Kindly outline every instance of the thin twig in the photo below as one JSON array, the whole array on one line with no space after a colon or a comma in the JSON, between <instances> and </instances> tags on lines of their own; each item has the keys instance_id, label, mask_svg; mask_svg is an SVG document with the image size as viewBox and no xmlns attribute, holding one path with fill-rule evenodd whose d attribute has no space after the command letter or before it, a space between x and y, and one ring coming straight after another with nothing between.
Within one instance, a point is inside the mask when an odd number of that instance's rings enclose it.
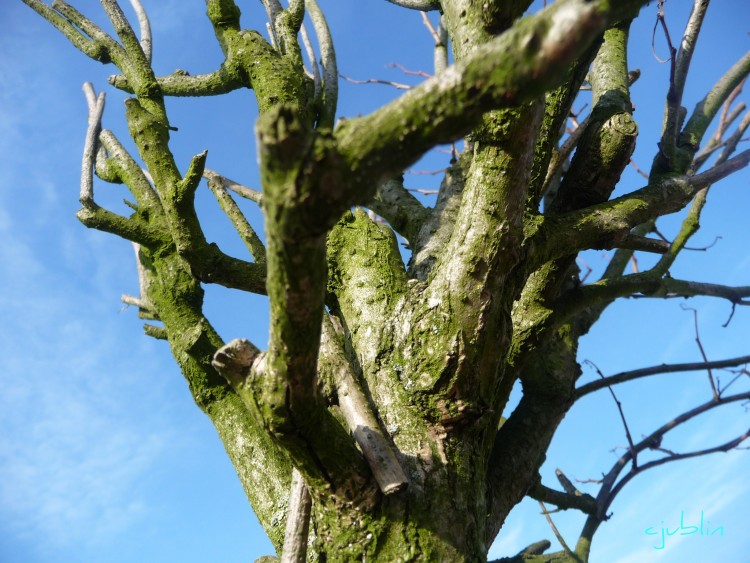
<instances>
[{"instance_id":1,"label":"thin twig","mask_svg":"<svg viewBox=\"0 0 750 563\"><path fill-rule=\"evenodd\" d=\"M700 336L699 332L698 315L698 311L694 308L681 304L681 308L684 310L693 312L695 336L695 340L705 364L709 364L710 363L705 352ZM719 400L719 394L715 384L713 373L710 366L706 368L708 375L709 382L711 387L714 400Z\"/></svg>"},{"instance_id":2,"label":"thin twig","mask_svg":"<svg viewBox=\"0 0 750 563\"><path fill-rule=\"evenodd\" d=\"M429 31L433 38L436 44L440 42L440 39L436 29L432 24L429 18L425 12L422 12L421 15L422 21Z\"/></svg>"},{"instance_id":3,"label":"thin twig","mask_svg":"<svg viewBox=\"0 0 750 563\"><path fill-rule=\"evenodd\" d=\"M424 189L414 188L405 188L406 190L410 192L419 193L423 195L435 195L439 193L439 190Z\"/></svg>"},{"instance_id":4,"label":"thin twig","mask_svg":"<svg viewBox=\"0 0 750 563\"><path fill-rule=\"evenodd\" d=\"M418 170L408 169L404 171L405 174L420 175L429 175L433 176L436 175L441 174L447 171L451 167L446 167L436 170L430 170L426 171L424 170Z\"/></svg>"},{"instance_id":5,"label":"thin twig","mask_svg":"<svg viewBox=\"0 0 750 563\"><path fill-rule=\"evenodd\" d=\"M586 280L593 270L592 269L585 260L584 260L579 256L575 258L577 263L578 261L585 269L586 270L584 274L580 276L580 282L581 284L585 283Z\"/></svg>"},{"instance_id":6,"label":"thin twig","mask_svg":"<svg viewBox=\"0 0 750 563\"><path fill-rule=\"evenodd\" d=\"M538 501L539 504L542 510L542 513L545 517L553 532L560 543L563 549L567 555L575 560L578 560L578 558L571 550L555 525L551 517L549 512L546 507L542 501Z\"/></svg>"},{"instance_id":7,"label":"thin twig","mask_svg":"<svg viewBox=\"0 0 750 563\"><path fill-rule=\"evenodd\" d=\"M622 407L621 403L616 396L611 386L607 384L607 387L615 402L619 412L621 420L623 424L626 436L632 456L632 461L633 469L637 469L637 453L634 444ZM591 366L598 374L601 380L606 380L606 378L598 367L591 360L585 360L585 363Z\"/></svg>"},{"instance_id":8,"label":"thin twig","mask_svg":"<svg viewBox=\"0 0 750 563\"><path fill-rule=\"evenodd\" d=\"M351 78L343 74L339 73L339 77L353 84L379 84L386 85L394 87L398 89L406 90L410 90L412 86L396 82L378 79L371 79L359 80Z\"/></svg>"},{"instance_id":9,"label":"thin twig","mask_svg":"<svg viewBox=\"0 0 750 563\"><path fill-rule=\"evenodd\" d=\"M424 71L418 70L417 71L408 69L399 63L392 62L385 66L391 68L395 68L399 70L403 73L407 75L415 76L419 76L425 78L430 78L433 76L428 73Z\"/></svg>"},{"instance_id":10,"label":"thin twig","mask_svg":"<svg viewBox=\"0 0 750 563\"><path fill-rule=\"evenodd\" d=\"M623 372L607 377L603 380L596 380L578 387L575 392L575 400L590 393L609 386L622 383L649 376L666 373L673 373L694 371L708 369L708 368L717 369L732 367L744 364L750 363L750 355L746 355L739 357L709 362L697 362L674 364L664 364Z\"/></svg>"},{"instance_id":11,"label":"thin twig","mask_svg":"<svg viewBox=\"0 0 750 563\"><path fill-rule=\"evenodd\" d=\"M606 507L609 507L616 496L632 478L645 471L664 464L690 458L703 456L720 452L726 452L734 449L750 437L750 429L738 437L722 444L711 448L680 454L657 448L660 451L665 451L669 454L662 458L647 463L640 467L636 470L632 470L623 477L612 490L607 499ZM745 394L749 399L750 394Z\"/></svg>"},{"instance_id":12,"label":"thin twig","mask_svg":"<svg viewBox=\"0 0 750 563\"><path fill-rule=\"evenodd\" d=\"M637 165L635 161L631 158L630 161L631 166L635 169L638 174L639 174L647 180L649 179L649 174L644 171Z\"/></svg>"},{"instance_id":13,"label":"thin twig","mask_svg":"<svg viewBox=\"0 0 750 563\"><path fill-rule=\"evenodd\" d=\"M599 511L595 518L599 521L604 519L607 510L617 495L632 478L646 470L665 463L691 457L695 457L719 451L727 451L740 443L748 437L748 432L740 437L717 447L690 453L673 455L655 461L649 462L631 471L616 484L617 478L632 456L630 451L623 454L615 463L609 472L605 475L597 500ZM639 452L645 449L651 449L654 444L660 444L665 434L698 416L720 406L736 402L750 399L750 392L747 392L706 402L676 417L663 425L644 439L635 445L635 450Z\"/></svg>"}]
</instances>

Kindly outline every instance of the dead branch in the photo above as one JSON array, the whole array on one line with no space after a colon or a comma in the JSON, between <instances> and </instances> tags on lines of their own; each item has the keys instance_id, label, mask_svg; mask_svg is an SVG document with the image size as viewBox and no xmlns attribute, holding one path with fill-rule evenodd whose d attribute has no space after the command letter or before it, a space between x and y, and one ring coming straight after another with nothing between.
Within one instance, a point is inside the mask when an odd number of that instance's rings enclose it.
<instances>
[{"instance_id":1,"label":"dead branch","mask_svg":"<svg viewBox=\"0 0 750 563\"><path fill-rule=\"evenodd\" d=\"M292 474L288 506L286 527L280 563L305 563L306 559L311 508L312 500L301 473L296 469L292 469Z\"/></svg>"}]
</instances>

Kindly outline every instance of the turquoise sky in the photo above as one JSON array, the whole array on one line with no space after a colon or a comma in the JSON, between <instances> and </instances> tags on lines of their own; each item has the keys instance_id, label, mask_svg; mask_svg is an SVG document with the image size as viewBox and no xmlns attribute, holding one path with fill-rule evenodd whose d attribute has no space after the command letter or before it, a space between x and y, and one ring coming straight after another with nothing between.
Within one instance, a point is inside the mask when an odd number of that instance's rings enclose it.
<instances>
[{"instance_id":1,"label":"turquoise sky","mask_svg":"<svg viewBox=\"0 0 750 563\"><path fill-rule=\"evenodd\" d=\"M104 124L127 142L121 93L107 87L106 77L115 70L87 59L19 0L2 0L0 44L0 261L4 273L0 281L0 563L248 562L271 551L211 424L194 404L166 345L145 337L135 311L120 304L120 294L138 291L131 245L107 234L84 229L75 218L87 107L80 87L85 80L108 93ZM738 451L666 466L636 478L613 504L613 516L594 538L593 561L610 563L733 560L749 552L750 452ZM378 78L415 84L422 78L407 76L389 64L431 72L431 40L418 13L399 9L382 0L320 0L333 31L341 73L356 79ZM681 309L682 300L659 302L644 299L616 302L582 344L581 358L595 362L605 374L666 362L699 361L691 313ZM208 166L237 181L258 187L253 140L254 98L243 90L221 98L168 101L174 153L183 170L192 156L208 148ZM714 186L694 246L704 246L722 237L708 252L686 252L672 270L673 276L732 285L750 285L750 173L744 171ZM556 466L572 478L593 479L610 469L626 440L614 403L606 391L584 398L565 419L547 456L542 478L553 487ZM182 67L194 74L214 70L222 60L201 0L143 0L152 18L155 70L163 75ZM716 0L711 7L689 80L685 104L691 109L718 77L750 48L750 7L745 0ZM616 388L635 439L711 397L705 373L665 375ZM643 70L632 92L641 134L634 161L647 170L655 152L669 67L656 61L650 49L657 4L653 1L633 28L630 67ZM225 339L245 337L265 346L267 309L264 298L208 287L206 313ZM739 308L728 328L721 328L732 310L728 302L696 298L686 303L698 309L702 342L711 360L750 353L750 310ZM734 405L688 426L663 444L677 452L718 445L748 430L748 406ZM555 538L535 502L524 501L509 518L490 556L510 555L540 538ZM342 117L366 114L401 93L393 87L342 83L339 110ZM207 235L229 252L244 257L242 245L204 185L197 202ZM712 530L722 525L724 536L676 536L660 551L658 537L645 534L647 528L671 527L695 524L702 511ZM692 2L671 0L665 6L672 39L678 38ZM95 189L98 203L123 213L124 188L98 182ZM244 26L265 30L265 16L259 1L241 1ZM572 513L553 516L566 541L574 543L584 519ZM414 171L445 168L450 155L432 150ZM72 3L98 23L107 20L97 1L76 0ZM640 187L645 181L630 167L623 176L618 194ZM438 178L429 174L408 174L408 187L434 188ZM597 272L606 264L607 252L588 252L583 259ZM675 234L679 217L659 223L666 237ZM248 215L260 230L258 210L246 205ZM659 35L655 49L664 58L667 51ZM733 388L747 390L747 377ZM584 367L585 381L597 375ZM640 256L641 269L653 260ZM595 495L593 484L580 487Z\"/></svg>"}]
</instances>

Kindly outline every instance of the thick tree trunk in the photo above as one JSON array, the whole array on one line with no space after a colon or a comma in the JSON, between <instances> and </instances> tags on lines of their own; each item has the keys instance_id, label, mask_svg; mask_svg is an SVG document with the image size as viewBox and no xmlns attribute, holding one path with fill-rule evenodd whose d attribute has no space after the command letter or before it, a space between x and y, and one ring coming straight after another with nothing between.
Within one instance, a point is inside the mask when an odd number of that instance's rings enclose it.
<instances>
[{"instance_id":1,"label":"thick tree trunk","mask_svg":"<svg viewBox=\"0 0 750 563\"><path fill-rule=\"evenodd\" d=\"M487 548L483 512L477 505L483 505L484 491L475 484L483 482L483 476L468 472L451 474L445 466L420 486L413 486L410 491L403 494L380 498L374 507L366 511L338 506L327 499L318 497L314 501L313 549L325 561L442 561L449 562L482 561L486 558Z\"/></svg>"}]
</instances>

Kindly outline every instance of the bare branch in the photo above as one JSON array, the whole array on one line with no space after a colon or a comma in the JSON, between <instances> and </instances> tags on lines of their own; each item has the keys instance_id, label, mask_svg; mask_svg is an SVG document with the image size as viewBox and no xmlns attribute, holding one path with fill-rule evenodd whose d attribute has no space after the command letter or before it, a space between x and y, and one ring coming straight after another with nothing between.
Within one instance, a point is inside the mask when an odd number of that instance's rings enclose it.
<instances>
[{"instance_id":1,"label":"bare branch","mask_svg":"<svg viewBox=\"0 0 750 563\"><path fill-rule=\"evenodd\" d=\"M222 209L228 216L256 263L266 263L266 254L265 247L255 231L247 220L237 204L227 192L220 177L214 175L208 179L208 185L211 190L217 199Z\"/></svg>"},{"instance_id":2,"label":"bare branch","mask_svg":"<svg viewBox=\"0 0 750 563\"><path fill-rule=\"evenodd\" d=\"M101 0L102 5L130 59L131 63L137 66L146 67L150 68L150 57L145 52L135 33L121 8L116 0ZM150 48L150 41L148 45Z\"/></svg>"},{"instance_id":3,"label":"bare branch","mask_svg":"<svg viewBox=\"0 0 750 563\"><path fill-rule=\"evenodd\" d=\"M746 77L737 86L724 103L722 112L719 119L719 123L715 132L708 142L695 156L689 169L693 174L702 167L702 166L715 151L725 146L728 141L723 141L723 136L726 130L741 113L745 111L746 107L745 103L740 103L730 111L731 105L743 89ZM731 152L724 157L724 161L732 153ZM732 150L736 147L736 143Z\"/></svg>"},{"instance_id":4,"label":"bare branch","mask_svg":"<svg viewBox=\"0 0 750 563\"><path fill-rule=\"evenodd\" d=\"M573 554L566 542L555 525L544 503L540 500L538 502L546 519L557 539L562 547L564 551L569 557L573 557Z\"/></svg>"},{"instance_id":5,"label":"bare branch","mask_svg":"<svg viewBox=\"0 0 750 563\"><path fill-rule=\"evenodd\" d=\"M700 189L709 186L741 169L745 168L750 162L750 149L749 149L728 160L714 166L705 172L688 178L688 184L693 187Z\"/></svg>"},{"instance_id":6,"label":"bare branch","mask_svg":"<svg viewBox=\"0 0 750 563\"><path fill-rule=\"evenodd\" d=\"M90 207L93 203L93 177L95 165L99 134L101 130L101 122L105 105L105 96L104 92L100 92L93 108L90 107L87 130L85 140L82 162L80 192L80 196L79 200L84 207ZM87 83L84 88L87 98L90 98L93 92L91 85Z\"/></svg>"},{"instance_id":7,"label":"bare branch","mask_svg":"<svg viewBox=\"0 0 750 563\"><path fill-rule=\"evenodd\" d=\"M357 382L336 334L334 319L325 314L321 344L321 362L334 372L339 406L344 417L367 462L370 467L382 493L386 495L393 494L403 490L408 486L408 479L401 466L388 439L381 429L370 403Z\"/></svg>"},{"instance_id":8,"label":"bare branch","mask_svg":"<svg viewBox=\"0 0 750 563\"><path fill-rule=\"evenodd\" d=\"M727 300L734 305L750 305L750 286L729 286L676 279L666 275L662 277L652 271L605 278L585 286L572 289L562 295L556 304L555 311L547 320L550 326L558 326L576 314L587 309L599 307L619 297L646 298L685 298L699 296L717 297Z\"/></svg>"},{"instance_id":9,"label":"bare branch","mask_svg":"<svg viewBox=\"0 0 750 563\"><path fill-rule=\"evenodd\" d=\"M663 254L669 251L669 244L661 240L641 236L633 233L629 233L617 244L617 248L621 248L653 253Z\"/></svg>"},{"instance_id":10,"label":"bare branch","mask_svg":"<svg viewBox=\"0 0 750 563\"><path fill-rule=\"evenodd\" d=\"M548 192L553 181L560 169L568 159L577 145L583 133L588 126L592 114L588 114L568 136L560 147L554 151L550 160L546 177L542 186L541 194L544 195Z\"/></svg>"},{"instance_id":11,"label":"bare branch","mask_svg":"<svg viewBox=\"0 0 750 563\"><path fill-rule=\"evenodd\" d=\"M618 374L606 377L602 380L598 380L582 385L575 390L574 401L585 395L603 388L614 385L657 374L693 371L701 371L705 369L717 369L737 366L750 363L750 355L709 362L697 362L674 364L664 364L618 373Z\"/></svg>"},{"instance_id":12,"label":"bare branch","mask_svg":"<svg viewBox=\"0 0 750 563\"><path fill-rule=\"evenodd\" d=\"M534 556L538 556L544 554L545 551L550 548L551 544L548 540L540 540L529 545L520 551L519 553L512 557L505 557L491 561L490 563L523 563L527 561L532 560Z\"/></svg>"},{"instance_id":13,"label":"bare branch","mask_svg":"<svg viewBox=\"0 0 750 563\"><path fill-rule=\"evenodd\" d=\"M265 8L268 16L268 19L274 34L276 33L276 21L279 15L283 12L283 8L279 0L261 0L261 1ZM277 38L272 34L271 39L278 44Z\"/></svg>"},{"instance_id":14,"label":"bare branch","mask_svg":"<svg viewBox=\"0 0 750 563\"><path fill-rule=\"evenodd\" d=\"M203 174L203 176L209 181L219 181L224 188L234 191L237 194L258 204L262 203L263 196L261 192L238 183L225 177L210 169L205 168Z\"/></svg>"},{"instance_id":15,"label":"bare branch","mask_svg":"<svg viewBox=\"0 0 750 563\"><path fill-rule=\"evenodd\" d=\"M622 408L622 405L615 394L613 389L608 385L607 387L612 397L616 404L621 420L623 424L630 451L632 455L631 457L633 466L633 470L637 468L637 454L629 428ZM601 380L606 380L605 376L595 364L589 360L586 360L586 363L595 369Z\"/></svg>"},{"instance_id":16,"label":"bare branch","mask_svg":"<svg viewBox=\"0 0 750 563\"><path fill-rule=\"evenodd\" d=\"M621 456L602 480L602 485L596 499L598 511L587 518L579 539L578 546L586 547L599 526L607 517L607 511L618 494L631 479L649 469L672 461L705 455L734 448L750 436L750 430L737 438L719 446L685 454L677 454L659 447L667 433L694 418L706 412L727 404L750 399L750 392L713 399L676 417L665 424L635 445L635 452L640 452L646 449L657 449L668 453L664 458L649 462L631 470L617 483L617 478L634 454L628 451Z\"/></svg>"},{"instance_id":17,"label":"bare branch","mask_svg":"<svg viewBox=\"0 0 750 563\"><path fill-rule=\"evenodd\" d=\"M750 112L748 112L742 119L737 129L725 142L724 149L717 160L725 161L735 150L743 135L750 125Z\"/></svg>"},{"instance_id":18,"label":"bare branch","mask_svg":"<svg viewBox=\"0 0 750 563\"><path fill-rule=\"evenodd\" d=\"M486 110L517 106L555 87L565 76L569 64L578 58L609 23L635 10L643 1L618 2L616 6L610 3L578 0L560 0L531 17L516 22L509 30L480 47L441 74L426 81L391 103L365 117L344 121L336 130L340 150L350 162L350 168L357 171L357 181L352 183L352 190L363 190L358 186L397 175L432 146L452 141L471 130ZM529 64L517 65L517 60L527 60ZM526 39L532 36L538 39L530 44ZM361 193L364 197L363 205L371 193Z\"/></svg>"},{"instance_id":19,"label":"bare branch","mask_svg":"<svg viewBox=\"0 0 750 563\"><path fill-rule=\"evenodd\" d=\"M165 328L146 323L143 327L146 335L159 340L168 340L167 332Z\"/></svg>"},{"instance_id":20,"label":"bare branch","mask_svg":"<svg viewBox=\"0 0 750 563\"><path fill-rule=\"evenodd\" d=\"M92 34L91 29L81 24L82 15L77 12L64 3L58 0L54 2L51 7L40 0L22 0L67 37L76 48L91 58L105 64L111 62L112 58L109 49L114 42L104 34L110 41L108 42L99 34Z\"/></svg>"},{"instance_id":21,"label":"bare branch","mask_svg":"<svg viewBox=\"0 0 750 563\"><path fill-rule=\"evenodd\" d=\"M327 128L333 128L338 100L338 74L335 52L330 31L325 17L316 0L306 0L306 6L316 34L320 50L322 68L323 88L323 96L320 119L318 125Z\"/></svg>"},{"instance_id":22,"label":"bare branch","mask_svg":"<svg viewBox=\"0 0 750 563\"><path fill-rule=\"evenodd\" d=\"M164 243L164 234L150 227L135 217L127 218L100 207L93 202L80 210L76 213L77 218L87 227L115 234L127 240L151 247Z\"/></svg>"},{"instance_id":23,"label":"bare branch","mask_svg":"<svg viewBox=\"0 0 750 563\"><path fill-rule=\"evenodd\" d=\"M692 57L709 2L708 0L695 0L694 4L681 41L679 52L671 54L674 58L672 69L673 70L665 112L665 127L662 138L662 143L671 148L675 144L679 130L682 98Z\"/></svg>"},{"instance_id":24,"label":"bare branch","mask_svg":"<svg viewBox=\"0 0 750 563\"><path fill-rule=\"evenodd\" d=\"M131 5L136 13L140 29L140 42L141 48L149 64L151 63L152 57L152 37L149 19L147 14L140 1L141 0L130 0Z\"/></svg>"},{"instance_id":25,"label":"bare branch","mask_svg":"<svg viewBox=\"0 0 750 563\"><path fill-rule=\"evenodd\" d=\"M685 28L676 60L674 78L676 99L678 106L681 101L690 65L702 24L709 4L709 0L694 0L693 7L688 21Z\"/></svg>"},{"instance_id":26,"label":"bare branch","mask_svg":"<svg viewBox=\"0 0 750 563\"><path fill-rule=\"evenodd\" d=\"M339 77L353 84L379 84L391 86L397 88L397 89L408 90L412 89L412 86L396 82L379 79L371 79L359 80L351 78L343 74L339 73Z\"/></svg>"},{"instance_id":27,"label":"bare branch","mask_svg":"<svg viewBox=\"0 0 750 563\"><path fill-rule=\"evenodd\" d=\"M748 52L727 71L696 106L681 134L685 141L697 149L703 136L711 122L725 101L750 72L750 52Z\"/></svg>"},{"instance_id":28,"label":"bare branch","mask_svg":"<svg viewBox=\"0 0 750 563\"><path fill-rule=\"evenodd\" d=\"M632 470L622 478L612 490L607 499L605 510L610 506L616 496L632 478L645 471L664 464L690 458L703 456L720 452L727 452L735 448L750 437L750 429L738 437L722 444L714 447L681 454L677 453L671 453L663 458L649 462L643 465L636 470ZM655 436L653 434L646 439L652 442L659 439L661 435ZM744 395L744 398L750 399L750 393Z\"/></svg>"},{"instance_id":29,"label":"bare branch","mask_svg":"<svg viewBox=\"0 0 750 563\"><path fill-rule=\"evenodd\" d=\"M615 481L625 465L629 462L632 455L630 451L622 455L604 479L601 491L597 496L597 501L600 506L599 516L604 515L616 495L632 477L650 468L670 460L681 459L718 451L722 451L723 446L689 454L682 454L671 456L663 460L659 460L645 464L637 469L632 470L615 486ZM661 443L664 435L692 419L706 412L727 404L750 399L750 392L714 399L714 398L676 417L662 426L635 445L635 451L639 452L652 447L654 443Z\"/></svg>"},{"instance_id":30,"label":"bare branch","mask_svg":"<svg viewBox=\"0 0 750 563\"><path fill-rule=\"evenodd\" d=\"M437 75L441 74L448 66L448 46L449 38L447 30L444 24L444 16L441 15L437 31L437 39L434 50L434 74Z\"/></svg>"},{"instance_id":31,"label":"bare branch","mask_svg":"<svg viewBox=\"0 0 750 563\"><path fill-rule=\"evenodd\" d=\"M158 195L152 186L146 171L142 169L110 130L104 129L99 136L102 145L109 155L108 163L115 165L115 172L119 180L126 184L138 203L153 210L161 210L162 206Z\"/></svg>"},{"instance_id":32,"label":"bare branch","mask_svg":"<svg viewBox=\"0 0 750 563\"><path fill-rule=\"evenodd\" d=\"M426 13L422 11L421 15L422 21L425 26L428 30L433 38L434 41L437 45L440 41L437 31L430 21Z\"/></svg>"},{"instance_id":33,"label":"bare branch","mask_svg":"<svg viewBox=\"0 0 750 563\"><path fill-rule=\"evenodd\" d=\"M440 9L440 4L438 0L387 0L388 2L405 8L422 11L431 11Z\"/></svg>"},{"instance_id":34,"label":"bare branch","mask_svg":"<svg viewBox=\"0 0 750 563\"><path fill-rule=\"evenodd\" d=\"M291 483L288 506L286 527L284 541L280 563L305 563L306 559L310 516L312 501L301 474L297 469L293 469Z\"/></svg>"},{"instance_id":35,"label":"bare branch","mask_svg":"<svg viewBox=\"0 0 750 563\"><path fill-rule=\"evenodd\" d=\"M314 87L314 96L316 101L320 101L320 97L322 93L322 79L319 65L311 42L306 27L303 22L300 31L300 33L312 71L311 71Z\"/></svg>"},{"instance_id":36,"label":"bare branch","mask_svg":"<svg viewBox=\"0 0 750 563\"><path fill-rule=\"evenodd\" d=\"M710 364L706 354L699 334L698 313L696 309L682 305L683 310L692 311L694 319L695 340L705 364ZM711 367L707 367L708 377L714 399L719 399L719 394L714 379Z\"/></svg>"},{"instance_id":37,"label":"bare branch","mask_svg":"<svg viewBox=\"0 0 750 563\"><path fill-rule=\"evenodd\" d=\"M277 40L277 46L280 53L285 57L290 60L292 65L300 74L304 68L304 64L302 56L302 51L298 39L298 34L305 15L305 0L288 0L288 7L278 14L274 23L275 36Z\"/></svg>"},{"instance_id":38,"label":"bare branch","mask_svg":"<svg viewBox=\"0 0 750 563\"><path fill-rule=\"evenodd\" d=\"M440 15L437 28L434 27L427 15L425 11L421 13L423 24L426 26L432 37L434 42L434 73L437 75L444 71L448 65L448 55L447 51L448 39L448 35L443 23L443 16Z\"/></svg>"},{"instance_id":39,"label":"bare branch","mask_svg":"<svg viewBox=\"0 0 750 563\"><path fill-rule=\"evenodd\" d=\"M556 468L555 473L558 480L563 488L567 494L575 496L581 496L582 494L573 484L563 472L560 468Z\"/></svg>"},{"instance_id":40,"label":"bare branch","mask_svg":"<svg viewBox=\"0 0 750 563\"><path fill-rule=\"evenodd\" d=\"M547 249L539 255L538 265L559 257L570 255L579 250L590 248L629 248L628 240L634 227L666 214L678 211L688 204L699 190L718 181L747 166L750 161L750 149L705 172L691 177L684 176L658 180L653 184L609 201L555 217L545 217L534 237Z\"/></svg>"}]
</instances>

